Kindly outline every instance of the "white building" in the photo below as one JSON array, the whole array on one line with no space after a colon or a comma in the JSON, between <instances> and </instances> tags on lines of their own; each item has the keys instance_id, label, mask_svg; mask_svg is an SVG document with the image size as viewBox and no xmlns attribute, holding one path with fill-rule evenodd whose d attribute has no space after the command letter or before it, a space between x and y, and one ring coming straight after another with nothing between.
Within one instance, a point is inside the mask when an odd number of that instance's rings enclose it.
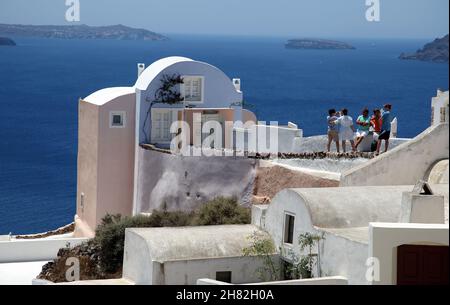
<instances>
[{"instance_id":1,"label":"white building","mask_svg":"<svg viewBox=\"0 0 450 305\"><path fill-rule=\"evenodd\" d=\"M302 255L297 241L300 234L311 233L323 236L318 253L320 260L319 269L315 270L315 276L342 276L348 279L349 284L396 284L396 279L391 275L397 271L393 261L387 263L380 261L380 272L383 281L370 281L366 277L368 257L378 257L382 254L391 257L396 254L397 247L404 244L427 245L431 244L448 246L448 184L430 186L437 194L431 197L435 202L426 206L427 211L416 212L426 224L414 225L417 219L413 218L406 222L400 222L403 216L430 200L429 196L416 194L414 209L405 197L412 192L414 186L391 186L306 189L288 189L281 192L266 206L253 206L252 223L259 226L270 234L278 247L282 248L283 258L286 262L291 263L290 251ZM378 233L379 228L384 228L383 233Z\"/></svg>"},{"instance_id":2,"label":"white building","mask_svg":"<svg viewBox=\"0 0 450 305\"><path fill-rule=\"evenodd\" d=\"M432 99L431 107L432 107L431 125L437 125L443 123L448 123L449 121L449 91L445 91L437 90L437 94L435 98L434 96Z\"/></svg>"},{"instance_id":3,"label":"white building","mask_svg":"<svg viewBox=\"0 0 450 305\"><path fill-rule=\"evenodd\" d=\"M123 273L124 278L138 284L163 285L191 285L196 284L197 280L203 278L208 278L236 284L259 281L257 269L262 266L261 259L254 257L243 257L243 250L251 245L251 237L255 232L263 236L270 237L254 225L228 225L226 226L214 226L167 228L127 229L126 234Z\"/></svg>"}]
</instances>

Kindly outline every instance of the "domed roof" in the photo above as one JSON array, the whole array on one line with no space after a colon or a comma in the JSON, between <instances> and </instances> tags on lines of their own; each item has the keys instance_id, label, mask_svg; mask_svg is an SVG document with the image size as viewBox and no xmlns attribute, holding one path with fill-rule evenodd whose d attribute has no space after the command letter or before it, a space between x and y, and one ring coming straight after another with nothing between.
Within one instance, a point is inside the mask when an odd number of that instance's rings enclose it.
<instances>
[{"instance_id":1,"label":"domed roof","mask_svg":"<svg viewBox=\"0 0 450 305\"><path fill-rule=\"evenodd\" d=\"M151 82L164 70L169 67L175 64L182 62L190 62L194 60L184 57L173 56L171 57L167 57L156 61L146 68L139 77L135 83L134 87L142 90L146 90Z\"/></svg>"},{"instance_id":2,"label":"domed roof","mask_svg":"<svg viewBox=\"0 0 450 305\"><path fill-rule=\"evenodd\" d=\"M216 226L178 227L146 228L131 228L127 229L127 235L136 235L141 242L142 240L142 246L146 245L145 249L150 259L162 263L167 261L227 257L240 257L244 248L250 247L252 242L250 238L255 232L265 237L270 238L268 234L257 227L252 225L218 225Z\"/></svg>"},{"instance_id":3,"label":"domed roof","mask_svg":"<svg viewBox=\"0 0 450 305\"><path fill-rule=\"evenodd\" d=\"M135 88L133 87L113 87L109 88L105 88L94 92L85 98L83 100L92 104L100 106L105 104L121 96L135 93Z\"/></svg>"},{"instance_id":4,"label":"domed roof","mask_svg":"<svg viewBox=\"0 0 450 305\"><path fill-rule=\"evenodd\" d=\"M442 184L448 184L449 182L449 159L445 159L447 160L442 160L437 163L433 165L429 171L428 181L429 183Z\"/></svg>"}]
</instances>

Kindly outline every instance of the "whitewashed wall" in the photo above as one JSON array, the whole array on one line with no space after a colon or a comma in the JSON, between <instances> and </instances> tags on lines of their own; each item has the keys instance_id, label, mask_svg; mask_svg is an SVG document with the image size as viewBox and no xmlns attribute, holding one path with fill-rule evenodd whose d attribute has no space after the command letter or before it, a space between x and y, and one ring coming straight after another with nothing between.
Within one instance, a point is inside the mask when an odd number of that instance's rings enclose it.
<instances>
[{"instance_id":1,"label":"whitewashed wall","mask_svg":"<svg viewBox=\"0 0 450 305\"><path fill-rule=\"evenodd\" d=\"M138 182L136 212L148 212L154 209L161 209L165 202L169 210L182 210L189 211L218 196L229 197L235 197L244 205L250 204L252 196L254 181L256 173L257 161L242 157L187 157L163 153L139 148Z\"/></svg>"},{"instance_id":2,"label":"whitewashed wall","mask_svg":"<svg viewBox=\"0 0 450 305\"><path fill-rule=\"evenodd\" d=\"M413 185L420 179L425 179L431 166L438 161L449 158L449 124L447 123L431 127L415 138L380 156L360 166L354 168L342 174L341 182L341 186L357 186L380 185Z\"/></svg>"},{"instance_id":3,"label":"whitewashed wall","mask_svg":"<svg viewBox=\"0 0 450 305\"><path fill-rule=\"evenodd\" d=\"M69 245L72 247L76 246L88 240L87 238L65 238L63 239L44 239L22 240L0 241L0 263L21 262L43 261L47 261L55 259L59 250Z\"/></svg>"},{"instance_id":4,"label":"whitewashed wall","mask_svg":"<svg viewBox=\"0 0 450 305\"><path fill-rule=\"evenodd\" d=\"M379 281L372 281L371 284L378 285L387 285L396 284L397 267L396 256L398 246L407 244L436 245L449 245L449 228L448 224L423 224L389 223L371 223L369 229L369 256L379 259L380 273L380 277Z\"/></svg>"}]
</instances>

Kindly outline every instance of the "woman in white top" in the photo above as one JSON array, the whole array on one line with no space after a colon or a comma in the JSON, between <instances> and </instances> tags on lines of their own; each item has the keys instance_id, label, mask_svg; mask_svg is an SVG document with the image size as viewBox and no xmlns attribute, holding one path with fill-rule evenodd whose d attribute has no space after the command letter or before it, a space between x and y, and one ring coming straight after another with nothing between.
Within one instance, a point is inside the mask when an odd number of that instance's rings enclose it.
<instances>
[{"instance_id":1,"label":"woman in white top","mask_svg":"<svg viewBox=\"0 0 450 305\"><path fill-rule=\"evenodd\" d=\"M337 119L336 124L339 124L339 138L342 142L343 151L346 152L346 141L350 141L352 147L352 151L356 150L355 146L354 139L355 128L353 124L353 119L349 116L348 115L348 109L344 109L340 112L342 112L342 116Z\"/></svg>"}]
</instances>

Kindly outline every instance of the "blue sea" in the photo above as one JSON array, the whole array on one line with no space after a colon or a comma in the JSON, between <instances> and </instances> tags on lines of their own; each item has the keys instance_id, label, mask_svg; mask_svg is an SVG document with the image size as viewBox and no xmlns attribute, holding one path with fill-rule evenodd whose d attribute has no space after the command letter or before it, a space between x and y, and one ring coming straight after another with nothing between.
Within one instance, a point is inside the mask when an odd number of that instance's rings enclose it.
<instances>
[{"instance_id":1,"label":"blue sea","mask_svg":"<svg viewBox=\"0 0 450 305\"><path fill-rule=\"evenodd\" d=\"M136 63L141 62L148 64L162 57L178 55L208 62L220 68L231 77L241 77L245 101L260 119L285 124L289 121L298 123L306 135L324 134L326 129L325 118L327 109L347 107L354 117L365 106L373 108L387 102L393 104L395 114L399 119L399 137L414 137L430 124L430 101L437 88L448 89L449 74L448 65L396 59L401 52L413 52L428 41L420 40L345 40L356 46L357 50L288 50L283 47L287 38L171 36L172 40L164 42L97 40L72 40L15 38L18 47L0 47L0 234L18 234L40 232L56 228L72 221L75 211L77 144L77 103L79 98L104 87L133 85L136 79Z\"/></svg>"}]
</instances>

